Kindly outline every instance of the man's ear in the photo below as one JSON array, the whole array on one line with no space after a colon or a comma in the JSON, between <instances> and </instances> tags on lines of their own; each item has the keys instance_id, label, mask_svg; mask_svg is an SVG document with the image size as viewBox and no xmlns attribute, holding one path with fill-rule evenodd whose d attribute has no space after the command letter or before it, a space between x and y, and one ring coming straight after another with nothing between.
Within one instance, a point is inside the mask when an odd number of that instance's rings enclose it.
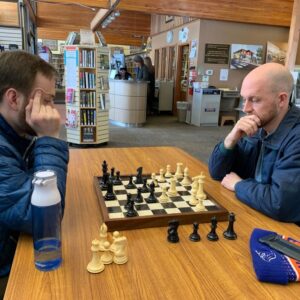
<instances>
[{"instance_id":1,"label":"man's ear","mask_svg":"<svg viewBox=\"0 0 300 300\"><path fill-rule=\"evenodd\" d=\"M18 110L20 103L20 99L21 95L18 91L13 88L9 88L5 93L4 95L4 99L6 99L6 102L11 109L16 111L17 110Z\"/></svg>"},{"instance_id":2,"label":"man's ear","mask_svg":"<svg viewBox=\"0 0 300 300\"><path fill-rule=\"evenodd\" d=\"M284 106L289 103L289 98L287 93L283 92L281 93L280 93L278 97L279 97L279 104L281 107Z\"/></svg>"}]
</instances>

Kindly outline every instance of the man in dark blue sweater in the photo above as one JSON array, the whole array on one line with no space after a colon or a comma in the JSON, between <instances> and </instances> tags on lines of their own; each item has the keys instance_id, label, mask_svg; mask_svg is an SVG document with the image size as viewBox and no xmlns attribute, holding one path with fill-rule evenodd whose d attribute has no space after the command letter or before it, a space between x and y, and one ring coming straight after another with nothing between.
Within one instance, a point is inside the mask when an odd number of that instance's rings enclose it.
<instances>
[{"instance_id":1,"label":"man in dark blue sweater","mask_svg":"<svg viewBox=\"0 0 300 300\"><path fill-rule=\"evenodd\" d=\"M244 79L241 90L241 95L244 101L243 111L247 114L239 120L224 140L215 147L209 161L209 172L214 179L219 180L224 187L235 192L238 199L255 209L277 220L288 222L300 222L300 109L290 104L289 100L293 89L293 79L291 74L284 66L274 63L268 63L253 70Z\"/></svg>"},{"instance_id":2,"label":"man in dark blue sweater","mask_svg":"<svg viewBox=\"0 0 300 300\"><path fill-rule=\"evenodd\" d=\"M5 52L0 54L0 287L6 279L10 270L19 233L23 232L31 234L32 230L31 209L31 196L33 189L32 181L34 173L40 170L50 169L56 171L58 188L61 195L63 210L66 184L67 166L69 157L67 143L58 139L60 126L60 116L54 105L56 72L53 67L38 57L21 51ZM0 290L0 300L2 295Z\"/></svg>"}]
</instances>

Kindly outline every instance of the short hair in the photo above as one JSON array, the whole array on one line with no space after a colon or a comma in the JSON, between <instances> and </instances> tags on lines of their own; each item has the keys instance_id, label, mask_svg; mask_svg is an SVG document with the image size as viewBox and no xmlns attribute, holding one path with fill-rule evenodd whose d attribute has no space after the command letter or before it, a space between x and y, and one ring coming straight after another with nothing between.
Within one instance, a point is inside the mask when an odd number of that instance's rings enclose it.
<instances>
[{"instance_id":1,"label":"short hair","mask_svg":"<svg viewBox=\"0 0 300 300\"><path fill-rule=\"evenodd\" d=\"M46 77L51 79L57 76L57 72L54 67L36 55L31 54L24 51L7 51L0 54L0 102L2 102L3 97L5 93L9 88L13 88L17 90L23 94L28 97L33 87L37 74L40 73Z\"/></svg>"},{"instance_id":2,"label":"short hair","mask_svg":"<svg viewBox=\"0 0 300 300\"><path fill-rule=\"evenodd\" d=\"M135 55L133 59L135 61L133 62L144 64L144 58L143 60L142 56L138 55Z\"/></svg>"}]
</instances>

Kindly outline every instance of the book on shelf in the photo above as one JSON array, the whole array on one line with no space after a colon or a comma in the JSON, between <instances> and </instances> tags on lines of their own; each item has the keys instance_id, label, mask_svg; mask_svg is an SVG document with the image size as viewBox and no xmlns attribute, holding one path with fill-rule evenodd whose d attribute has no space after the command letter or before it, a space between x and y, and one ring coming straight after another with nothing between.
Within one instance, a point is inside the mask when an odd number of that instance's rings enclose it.
<instances>
[{"instance_id":1,"label":"book on shelf","mask_svg":"<svg viewBox=\"0 0 300 300\"><path fill-rule=\"evenodd\" d=\"M78 110L76 109L67 109L66 120L66 128L77 128L78 126L78 120L77 118L78 114Z\"/></svg>"},{"instance_id":2,"label":"book on shelf","mask_svg":"<svg viewBox=\"0 0 300 300\"><path fill-rule=\"evenodd\" d=\"M95 128L91 128L85 127L86 128L82 128L82 142L94 142L95 140L94 136Z\"/></svg>"},{"instance_id":3,"label":"book on shelf","mask_svg":"<svg viewBox=\"0 0 300 300\"><path fill-rule=\"evenodd\" d=\"M101 110L105 110L105 94L100 94L100 108Z\"/></svg>"},{"instance_id":4,"label":"book on shelf","mask_svg":"<svg viewBox=\"0 0 300 300\"><path fill-rule=\"evenodd\" d=\"M70 104L75 102L75 90L72 88L67 88L66 91L66 103L70 103Z\"/></svg>"}]
</instances>

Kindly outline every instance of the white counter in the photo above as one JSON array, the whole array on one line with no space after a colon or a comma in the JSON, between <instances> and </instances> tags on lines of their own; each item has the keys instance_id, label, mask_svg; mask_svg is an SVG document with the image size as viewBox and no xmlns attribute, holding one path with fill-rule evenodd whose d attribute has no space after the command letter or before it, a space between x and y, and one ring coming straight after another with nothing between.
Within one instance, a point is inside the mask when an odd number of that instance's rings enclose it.
<instances>
[{"instance_id":1,"label":"white counter","mask_svg":"<svg viewBox=\"0 0 300 300\"><path fill-rule=\"evenodd\" d=\"M146 121L147 94L147 82L143 81L119 80L110 80L109 83L110 88L109 92L110 102L109 115L109 119L114 123L118 125L124 126L135 127L142 126Z\"/></svg>"}]
</instances>

